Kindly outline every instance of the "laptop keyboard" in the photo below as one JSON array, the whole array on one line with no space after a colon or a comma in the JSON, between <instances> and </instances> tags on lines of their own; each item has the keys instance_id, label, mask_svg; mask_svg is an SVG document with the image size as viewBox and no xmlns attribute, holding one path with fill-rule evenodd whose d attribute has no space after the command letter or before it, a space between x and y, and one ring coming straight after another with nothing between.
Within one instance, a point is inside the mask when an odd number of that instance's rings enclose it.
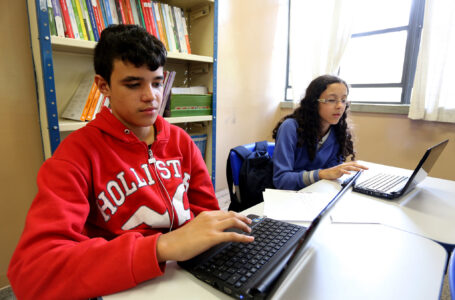
<instances>
[{"instance_id":1,"label":"laptop keyboard","mask_svg":"<svg viewBox=\"0 0 455 300\"><path fill-rule=\"evenodd\" d=\"M197 271L204 273L208 273L217 278L236 288L241 288L243 284L267 263L285 244L290 239L301 229L301 226L290 224L267 218L265 218L260 222L253 224L251 235L255 237L254 243L232 243L218 253L207 262L197 267Z\"/></svg>"},{"instance_id":2,"label":"laptop keyboard","mask_svg":"<svg viewBox=\"0 0 455 300\"><path fill-rule=\"evenodd\" d=\"M400 184L407 180L409 178L406 176L401 176L389 174L384 174L380 173L382 174L378 174L363 182L358 183L356 187L362 188L374 191L387 192L393 189Z\"/></svg>"}]
</instances>

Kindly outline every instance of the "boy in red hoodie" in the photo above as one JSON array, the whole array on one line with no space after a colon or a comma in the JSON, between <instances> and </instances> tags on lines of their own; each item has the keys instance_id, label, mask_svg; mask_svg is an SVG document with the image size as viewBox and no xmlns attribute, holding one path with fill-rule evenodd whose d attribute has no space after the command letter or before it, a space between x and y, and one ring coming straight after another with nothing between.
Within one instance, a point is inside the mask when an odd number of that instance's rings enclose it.
<instances>
[{"instance_id":1,"label":"boy in red hoodie","mask_svg":"<svg viewBox=\"0 0 455 300\"><path fill-rule=\"evenodd\" d=\"M38 193L29 211L24 231L10 263L8 274L13 290L19 299L85 299L121 291L163 274L166 260L187 260L221 242L252 242L252 237L223 230L235 226L249 233L250 220L240 214L220 211L206 166L197 147L184 130L170 124L158 115L163 93L163 68L166 58L166 50L162 43L143 29L134 25L115 25L104 30L95 49L94 63L96 73L95 80L101 92L109 98L111 109L104 108L95 119L63 140L51 158L45 161L38 174Z\"/></svg>"}]
</instances>

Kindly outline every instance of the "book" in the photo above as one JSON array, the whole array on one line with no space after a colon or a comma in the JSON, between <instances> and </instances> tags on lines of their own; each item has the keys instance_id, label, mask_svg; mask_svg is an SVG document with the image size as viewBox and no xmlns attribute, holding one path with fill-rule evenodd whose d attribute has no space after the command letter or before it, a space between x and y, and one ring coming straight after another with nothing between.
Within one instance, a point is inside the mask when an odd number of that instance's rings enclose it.
<instances>
[{"instance_id":1,"label":"book","mask_svg":"<svg viewBox=\"0 0 455 300\"><path fill-rule=\"evenodd\" d=\"M142 26L139 18L135 0L128 0L130 1L130 5L132 10L133 20L134 20L134 24Z\"/></svg>"},{"instance_id":2,"label":"book","mask_svg":"<svg viewBox=\"0 0 455 300\"><path fill-rule=\"evenodd\" d=\"M65 37L72 38L74 38L73 27L72 29L71 22L68 10L66 3L66 0L59 0L62 13L65 27Z\"/></svg>"},{"instance_id":3,"label":"book","mask_svg":"<svg viewBox=\"0 0 455 300\"><path fill-rule=\"evenodd\" d=\"M99 35L101 31L97 28L97 24L96 22L94 13L92 5L92 0L85 0L88 14L90 21L91 27L93 31L95 41L98 41L99 39Z\"/></svg>"},{"instance_id":4,"label":"book","mask_svg":"<svg viewBox=\"0 0 455 300\"><path fill-rule=\"evenodd\" d=\"M168 51L169 49L167 38L164 27L164 25L161 19L161 15L158 4L159 3L153 2L153 8L154 14L156 18L157 28L158 26L158 31L160 36L160 40L162 41L165 46Z\"/></svg>"},{"instance_id":5,"label":"book","mask_svg":"<svg viewBox=\"0 0 455 300\"><path fill-rule=\"evenodd\" d=\"M106 1L109 3L110 11L112 18L113 24L120 24L119 21L116 7L115 2L114 0L103 0Z\"/></svg>"},{"instance_id":6,"label":"book","mask_svg":"<svg viewBox=\"0 0 455 300\"><path fill-rule=\"evenodd\" d=\"M80 118L81 121L86 121L92 103L98 89L98 88L95 82L94 81L90 90L90 93L85 104L83 112Z\"/></svg>"},{"instance_id":7,"label":"book","mask_svg":"<svg viewBox=\"0 0 455 300\"><path fill-rule=\"evenodd\" d=\"M109 22L106 9L105 6L105 1L103 0L98 0L98 6L100 10L101 15L104 23L104 28L108 27L110 23Z\"/></svg>"},{"instance_id":8,"label":"book","mask_svg":"<svg viewBox=\"0 0 455 300\"><path fill-rule=\"evenodd\" d=\"M183 26L185 41L188 55L189 54L191 54L191 48L189 38L188 27L186 19L184 13L183 9L180 9L181 14L181 18Z\"/></svg>"},{"instance_id":9,"label":"book","mask_svg":"<svg viewBox=\"0 0 455 300\"><path fill-rule=\"evenodd\" d=\"M168 17L166 11L166 7L165 9L166 4L160 3L158 3L158 4L161 9L161 13L162 13L161 17L163 21L164 20L166 34L168 41L169 47L169 51L172 52L176 52L176 48L172 32L172 29L168 20Z\"/></svg>"},{"instance_id":10,"label":"book","mask_svg":"<svg viewBox=\"0 0 455 300\"><path fill-rule=\"evenodd\" d=\"M199 95L203 95L208 94L208 88L204 86L191 86L189 87L172 87L171 91L173 95L174 94L186 94Z\"/></svg>"},{"instance_id":11,"label":"book","mask_svg":"<svg viewBox=\"0 0 455 300\"><path fill-rule=\"evenodd\" d=\"M80 121L88 98L92 89L93 85L96 85L93 79L93 75L87 75L83 77L64 110L62 114L63 118L75 120Z\"/></svg>"},{"instance_id":12,"label":"book","mask_svg":"<svg viewBox=\"0 0 455 300\"><path fill-rule=\"evenodd\" d=\"M128 24L126 20L126 18L123 5L122 0L115 0L115 3L119 19L119 24Z\"/></svg>"},{"instance_id":13,"label":"book","mask_svg":"<svg viewBox=\"0 0 455 300\"><path fill-rule=\"evenodd\" d=\"M144 2L147 4L143 6L146 8L147 14L149 18L151 29L151 33L156 37L158 37L155 22L152 11L152 2L148 0Z\"/></svg>"},{"instance_id":14,"label":"book","mask_svg":"<svg viewBox=\"0 0 455 300\"><path fill-rule=\"evenodd\" d=\"M76 15L75 17L74 10L72 4L72 0L66 0L67 9L70 17L70 20L73 31L74 37L76 39L83 39L81 36L81 32L78 30L80 30L76 20Z\"/></svg>"},{"instance_id":15,"label":"book","mask_svg":"<svg viewBox=\"0 0 455 300\"><path fill-rule=\"evenodd\" d=\"M139 24L144 28L146 29L146 26L143 13L142 11L141 0L136 0L136 4L137 12L140 22Z\"/></svg>"},{"instance_id":16,"label":"book","mask_svg":"<svg viewBox=\"0 0 455 300\"><path fill-rule=\"evenodd\" d=\"M126 10L126 15L128 20L128 24L135 24L132 9L131 4L129 0L124 0L124 2Z\"/></svg>"},{"instance_id":17,"label":"book","mask_svg":"<svg viewBox=\"0 0 455 300\"><path fill-rule=\"evenodd\" d=\"M53 9L51 0L47 0L47 7L49 22L49 26L50 34L56 37L57 33L55 21Z\"/></svg>"},{"instance_id":18,"label":"book","mask_svg":"<svg viewBox=\"0 0 455 300\"><path fill-rule=\"evenodd\" d=\"M152 33L151 24L150 16L149 16L147 8L147 0L140 0L142 12L145 24L145 29L150 33Z\"/></svg>"},{"instance_id":19,"label":"book","mask_svg":"<svg viewBox=\"0 0 455 300\"><path fill-rule=\"evenodd\" d=\"M164 86L163 97L159 112L158 111L159 115L164 116L165 114L166 107L169 107L169 102L171 91L172 86L175 78L176 72L174 71L166 71L166 75L164 81Z\"/></svg>"},{"instance_id":20,"label":"book","mask_svg":"<svg viewBox=\"0 0 455 300\"><path fill-rule=\"evenodd\" d=\"M186 44L183 27L180 10L180 8L174 6L173 9L173 14L175 21L177 29L177 33L179 40L179 41L181 48L181 52L186 53L188 53L188 50L186 48Z\"/></svg>"},{"instance_id":21,"label":"book","mask_svg":"<svg viewBox=\"0 0 455 300\"><path fill-rule=\"evenodd\" d=\"M65 29L63 24L63 20L60 5L59 0L51 0L52 2L54 18L55 23L56 27L57 36L61 37L65 37Z\"/></svg>"},{"instance_id":22,"label":"book","mask_svg":"<svg viewBox=\"0 0 455 300\"><path fill-rule=\"evenodd\" d=\"M75 15L78 28L80 32L81 38L82 39L87 40L89 39L86 30L85 25L83 19L82 8L81 10L80 2L76 0L72 0L73 7Z\"/></svg>"},{"instance_id":23,"label":"book","mask_svg":"<svg viewBox=\"0 0 455 300\"><path fill-rule=\"evenodd\" d=\"M87 5L85 0L75 0L79 2L80 2L82 11L83 19L86 29L89 41L95 41L95 38L90 19L88 12Z\"/></svg>"},{"instance_id":24,"label":"book","mask_svg":"<svg viewBox=\"0 0 455 300\"><path fill-rule=\"evenodd\" d=\"M99 0L92 0L92 5L96 23L98 28L99 35L101 35L102 30L104 30L104 22L102 17L101 14L100 8L98 4Z\"/></svg>"},{"instance_id":25,"label":"book","mask_svg":"<svg viewBox=\"0 0 455 300\"><path fill-rule=\"evenodd\" d=\"M153 25L153 26L155 29L156 37L161 40L161 39L158 28L155 12L154 8L154 4L153 1L151 1L149 2L150 6L149 9L151 14Z\"/></svg>"},{"instance_id":26,"label":"book","mask_svg":"<svg viewBox=\"0 0 455 300\"><path fill-rule=\"evenodd\" d=\"M181 50L177 33L177 29L174 22L173 17L172 10L169 5L165 4L167 19L168 17L168 22L170 25L170 29L171 35L175 44L176 53L177 52L181 52Z\"/></svg>"},{"instance_id":27,"label":"book","mask_svg":"<svg viewBox=\"0 0 455 300\"><path fill-rule=\"evenodd\" d=\"M87 113L86 120L87 121L91 121L93 118L95 111L96 108L98 104L101 100L100 99L100 95L102 98L102 95L99 89L97 88L96 87L96 91L90 103L90 106Z\"/></svg>"}]
</instances>

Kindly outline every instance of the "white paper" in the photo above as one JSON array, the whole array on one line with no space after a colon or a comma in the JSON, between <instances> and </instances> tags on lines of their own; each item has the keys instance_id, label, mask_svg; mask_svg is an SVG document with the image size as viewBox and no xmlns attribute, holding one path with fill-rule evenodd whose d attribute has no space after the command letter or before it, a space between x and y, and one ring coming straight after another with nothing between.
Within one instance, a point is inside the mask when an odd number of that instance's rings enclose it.
<instances>
[{"instance_id":1,"label":"white paper","mask_svg":"<svg viewBox=\"0 0 455 300\"><path fill-rule=\"evenodd\" d=\"M314 192L300 192L284 190L267 189L263 192L264 202L264 215L270 218L285 221L298 221L311 222L317 215L328 203L331 199L330 194Z\"/></svg>"}]
</instances>

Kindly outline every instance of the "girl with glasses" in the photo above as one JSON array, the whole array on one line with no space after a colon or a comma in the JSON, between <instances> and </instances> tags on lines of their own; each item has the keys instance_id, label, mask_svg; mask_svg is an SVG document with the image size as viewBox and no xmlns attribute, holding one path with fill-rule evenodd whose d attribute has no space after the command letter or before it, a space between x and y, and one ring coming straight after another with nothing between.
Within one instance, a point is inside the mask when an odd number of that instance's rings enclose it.
<instances>
[{"instance_id":1,"label":"girl with glasses","mask_svg":"<svg viewBox=\"0 0 455 300\"><path fill-rule=\"evenodd\" d=\"M338 77L330 75L324 75L316 78L307 87L305 97L301 100L300 105L294 112L284 117L273 130L273 137L276 141L273 157L273 183L277 189L299 190L321 179L336 179L353 171L368 169L355 161L355 154L351 132L347 119L349 108L349 103L347 99L349 92L349 88L346 82ZM351 161L346 162L349 156Z\"/></svg>"}]
</instances>

